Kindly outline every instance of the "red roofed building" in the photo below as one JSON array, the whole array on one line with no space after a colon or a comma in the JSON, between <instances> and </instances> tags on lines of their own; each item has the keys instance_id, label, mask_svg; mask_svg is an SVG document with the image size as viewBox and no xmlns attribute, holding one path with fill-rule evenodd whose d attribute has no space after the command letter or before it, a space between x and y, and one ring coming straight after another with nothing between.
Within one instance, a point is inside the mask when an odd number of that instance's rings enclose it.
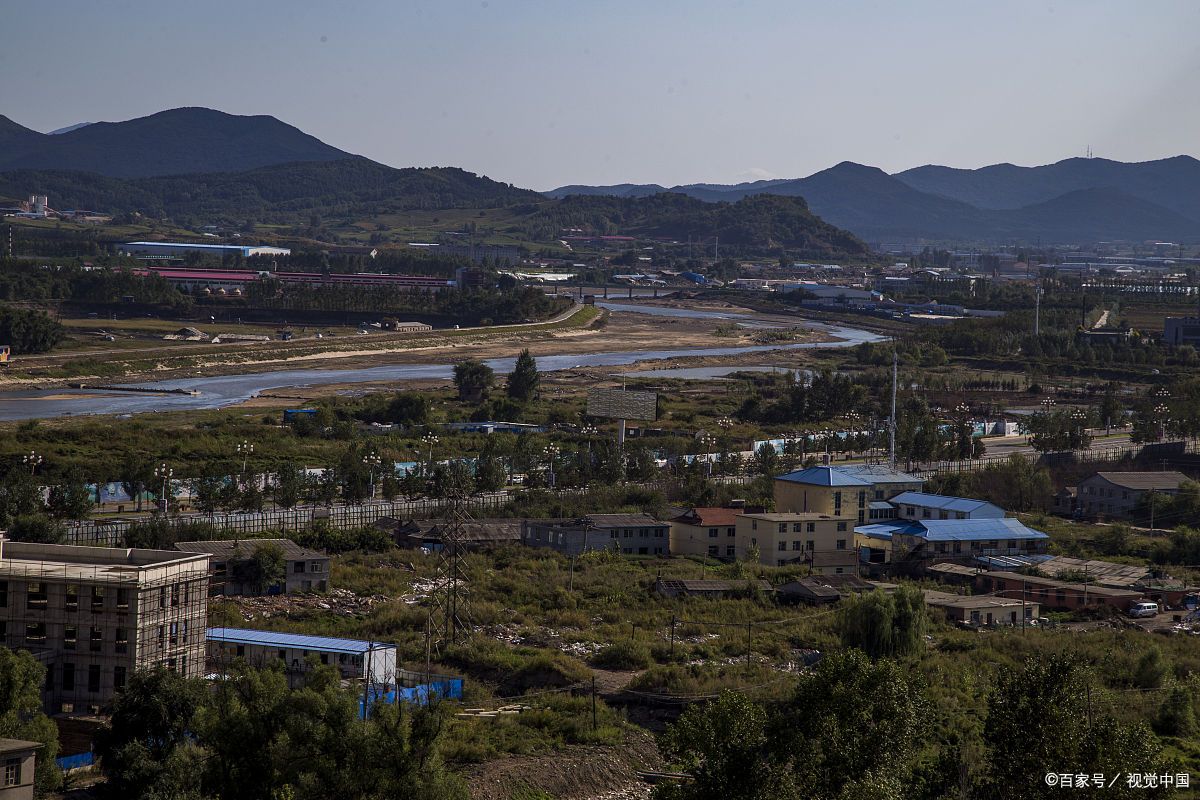
<instances>
[{"instance_id":1,"label":"red roofed building","mask_svg":"<svg viewBox=\"0 0 1200 800\"><path fill-rule=\"evenodd\" d=\"M670 520L670 543L671 553L677 555L697 555L731 559L736 557L736 519L744 512L742 508L701 507L692 509Z\"/></svg>"}]
</instances>

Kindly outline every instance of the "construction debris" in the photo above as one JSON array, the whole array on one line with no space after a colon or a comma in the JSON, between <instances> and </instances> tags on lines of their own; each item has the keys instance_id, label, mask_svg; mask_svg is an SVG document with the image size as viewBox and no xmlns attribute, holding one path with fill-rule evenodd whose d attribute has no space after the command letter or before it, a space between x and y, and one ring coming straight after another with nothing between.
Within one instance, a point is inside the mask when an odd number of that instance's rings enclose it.
<instances>
[{"instance_id":1,"label":"construction debris","mask_svg":"<svg viewBox=\"0 0 1200 800\"><path fill-rule=\"evenodd\" d=\"M330 611L337 615L346 617L365 616L378 606L392 600L388 596L380 594L370 595L358 595L349 590L335 588L324 594L307 594L231 597L227 599L238 608L245 621L324 611Z\"/></svg>"}]
</instances>

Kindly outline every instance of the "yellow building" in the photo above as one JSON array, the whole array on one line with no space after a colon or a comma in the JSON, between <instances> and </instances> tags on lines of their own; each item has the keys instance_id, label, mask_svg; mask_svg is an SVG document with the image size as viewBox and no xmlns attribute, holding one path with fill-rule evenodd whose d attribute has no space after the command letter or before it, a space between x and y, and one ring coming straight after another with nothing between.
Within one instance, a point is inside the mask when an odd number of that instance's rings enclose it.
<instances>
[{"instance_id":1,"label":"yellow building","mask_svg":"<svg viewBox=\"0 0 1200 800\"><path fill-rule=\"evenodd\" d=\"M738 556L736 548L736 521L743 509L704 507L694 508L683 514L670 520L670 552L674 555L693 555L732 559Z\"/></svg>"},{"instance_id":2,"label":"yellow building","mask_svg":"<svg viewBox=\"0 0 1200 800\"><path fill-rule=\"evenodd\" d=\"M922 479L879 465L858 464L838 466L816 466L775 477L773 491L776 510L781 512L814 513L852 521L856 525L868 524L870 517L871 502L887 500L904 491L920 491L923 486Z\"/></svg>"},{"instance_id":3,"label":"yellow building","mask_svg":"<svg viewBox=\"0 0 1200 800\"><path fill-rule=\"evenodd\" d=\"M738 558L746 558L752 549L757 549L760 563L770 566L783 566L791 564L804 564L815 574L852 574L856 572L858 558L854 546L853 521L816 513L764 512L741 514L736 520L736 552Z\"/></svg>"}]
</instances>

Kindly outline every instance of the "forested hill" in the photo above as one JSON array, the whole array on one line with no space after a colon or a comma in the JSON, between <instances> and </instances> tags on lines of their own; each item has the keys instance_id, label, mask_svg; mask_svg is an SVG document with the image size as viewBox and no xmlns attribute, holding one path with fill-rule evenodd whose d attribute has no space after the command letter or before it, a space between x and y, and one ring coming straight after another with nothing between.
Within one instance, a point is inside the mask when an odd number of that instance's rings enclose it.
<instances>
[{"instance_id":1,"label":"forested hill","mask_svg":"<svg viewBox=\"0 0 1200 800\"><path fill-rule=\"evenodd\" d=\"M591 235L622 235L659 237L682 241L689 240L709 246L718 238L721 246L763 249L782 248L812 257L866 254L867 246L852 233L829 224L811 212L802 198L770 195L756 195L733 202L709 203L680 194L664 193L646 197L570 196L545 205L522 223L522 230L532 238L543 240L560 234L563 229L578 228Z\"/></svg>"},{"instance_id":2,"label":"forested hill","mask_svg":"<svg viewBox=\"0 0 1200 800\"><path fill-rule=\"evenodd\" d=\"M85 209L116 214L135 212L159 218L241 221L248 218L263 222L295 222L315 212L327 217L375 214L414 209L477 208L543 200L539 193L514 187L456 168L439 167L395 169L358 156L339 160L275 165L237 173L215 173L127 179L113 178L89 172L16 170L0 173L0 198L18 199L35 192L49 195L55 208Z\"/></svg>"}]
</instances>

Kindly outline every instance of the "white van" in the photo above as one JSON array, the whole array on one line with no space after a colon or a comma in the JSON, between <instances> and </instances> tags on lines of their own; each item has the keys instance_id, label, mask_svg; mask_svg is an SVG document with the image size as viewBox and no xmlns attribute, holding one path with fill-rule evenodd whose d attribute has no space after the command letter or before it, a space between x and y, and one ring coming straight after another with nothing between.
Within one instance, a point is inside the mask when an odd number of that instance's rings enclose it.
<instances>
[{"instance_id":1,"label":"white van","mask_svg":"<svg viewBox=\"0 0 1200 800\"><path fill-rule=\"evenodd\" d=\"M1133 603L1130 607L1128 611L1129 616L1134 618L1153 617L1159 613L1159 608L1158 604L1154 602L1145 601Z\"/></svg>"}]
</instances>

